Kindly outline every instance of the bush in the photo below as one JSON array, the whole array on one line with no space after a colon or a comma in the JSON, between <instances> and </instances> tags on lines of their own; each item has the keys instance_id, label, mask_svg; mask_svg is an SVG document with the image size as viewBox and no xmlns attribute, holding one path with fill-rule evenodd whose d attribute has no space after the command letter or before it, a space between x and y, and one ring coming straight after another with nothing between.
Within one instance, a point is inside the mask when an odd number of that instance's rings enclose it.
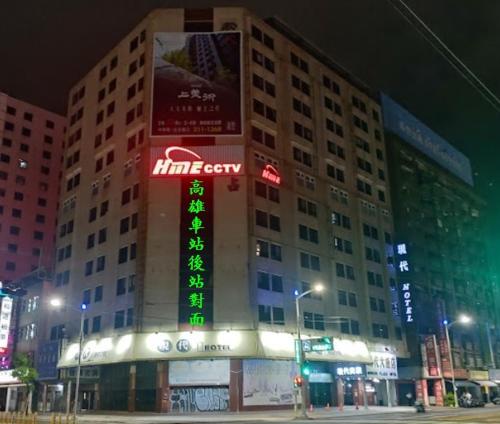
<instances>
[{"instance_id":1,"label":"bush","mask_svg":"<svg viewBox=\"0 0 500 424\"><path fill-rule=\"evenodd\" d=\"M444 399L444 405L447 406L454 406L454 397L453 393L449 392L451 393L447 393Z\"/></svg>"}]
</instances>

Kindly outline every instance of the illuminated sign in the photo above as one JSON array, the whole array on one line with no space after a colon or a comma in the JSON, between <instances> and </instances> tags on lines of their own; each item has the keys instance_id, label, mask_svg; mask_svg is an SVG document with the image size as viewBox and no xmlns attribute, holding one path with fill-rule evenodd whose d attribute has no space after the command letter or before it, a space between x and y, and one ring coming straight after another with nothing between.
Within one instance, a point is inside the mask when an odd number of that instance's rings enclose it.
<instances>
[{"instance_id":1,"label":"illuminated sign","mask_svg":"<svg viewBox=\"0 0 500 424\"><path fill-rule=\"evenodd\" d=\"M8 348L8 342L10 327L12 311L13 300L9 297L3 297L0 309L0 348Z\"/></svg>"},{"instance_id":2,"label":"illuminated sign","mask_svg":"<svg viewBox=\"0 0 500 424\"><path fill-rule=\"evenodd\" d=\"M189 147L171 146L166 148L155 148L151 149L151 177L196 176L231 176L242 175L244 170L244 146L207 146Z\"/></svg>"},{"instance_id":3,"label":"illuminated sign","mask_svg":"<svg viewBox=\"0 0 500 424\"><path fill-rule=\"evenodd\" d=\"M213 308L213 284L212 280L213 256L213 217L212 205L213 193L213 179L191 179L183 181L182 186L181 206L180 269L179 312L179 323L197 328L203 327L212 322ZM182 348L187 349L188 344L183 344ZM179 344L180 340L176 348L180 351Z\"/></svg>"},{"instance_id":4,"label":"illuminated sign","mask_svg":"<svg viewBox=\"0 0 500 424\"><path fill-rule=\"evenodd\" d=\"M269 164L266 164L266 165L263 170L261 176L262 178L274 183L278 185L281 183L281 178L276 168Z\"/></svg>"},{"instance_id":5,"label":"illuminated sign","mask_svg":"<svg viewBox=\"0 0 500 424\"><path fill-rule=\"evenodd\" d=\"M338 367L336 368L336 372L338 376L360 376L364 374L362 366L341 366L343 367Z\"/></svg>"},{"instance_id":6,"label":"illuminated sign","mask_svg":"<svg viewBox=\"0 0 500 424\"><path fill-rule=\"evenodd\" d=\"M243 129L242 123L241 66L241 51L242 33L235 31L225 31L223 32L197 33L178 33L154 32L152 93L150 130L152 137L172 137L179 136L185 137L242 135Z\"/></svg>"},{"instance_id":7,"label":"illuminated sign","mask_svg":"<svg viewBox=\"0 0 500 424\"><path fill-rule=\"evenodd\" d=\"M403 307L403 314L406 323L414 323L414 314L413 310L412 299L411 284L407 282L405 277L405 281L401 283L401 288ZM398 256L398 267L400 273L406 273L410 271L410 266L407 257L407 248L405 243L401 243L396 245L396 252Z\"/></svg>"}]
</instances>

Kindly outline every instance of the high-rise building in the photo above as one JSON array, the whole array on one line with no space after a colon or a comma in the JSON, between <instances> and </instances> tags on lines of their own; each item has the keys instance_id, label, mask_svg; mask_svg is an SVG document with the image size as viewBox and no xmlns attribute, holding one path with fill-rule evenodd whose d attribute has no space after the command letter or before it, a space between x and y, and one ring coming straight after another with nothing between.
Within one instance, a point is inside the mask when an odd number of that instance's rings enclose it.
<instances>
[{"instance_id":1,"label":"high-rise building","mask_svg":"<svg viewBox=\"0 0 500 424\"><path fill-rule=\"evenodd\" d=\"M387 96L382 95L382 99L395 227L396 254L400 293L403 302L401 312L406 329L408 348L412 357L400 362L400 377L408 380L406 386L401 382L400 394L404 396L416 383L416 391L427 403L430 397L440 404L443 400L443 380L447 381L445 390L452 394L450 348L459 395L466 390L478 398L484 398L496 384L489 380L488 369L499 363L500 347L498 343L499 313L495 304L497 294L488 268L482 216L486 204L474 190L470 161L463 154ZM464 313L474 321L468 325L459 321ZM446 340L445 321L449 324L451 347Z\"/></svg>"},{"instance_id":2,"label":"high-rise building","mask_svg":"<svg viewBox=\"0 0 500 424\"><path fill-rule=\"evenodd\" d=\"M0 92L0 279L4 284L26 275L36 269L40 268L53 269L57 208L59 193L59 182L66 118L4 94ZM72 254L68 250L67 257Z\"/></svg>"},{"instance_id":3,"label":"high-rise building","mask_svg":"<svg viewBox=\"0 0 500 424\"><path fill-rule=\"evenodd\" d=\"M304 344L309 372L307 401L317 405L395 402L396 359L407 354L399 319L393 252L393 227L380 106L375 95L363 84L281 22L273 19L265 21L241 8L216 8L200 10L178 9L155 10L144 19L71 89L65 161L76 156L63 171L59 213L58 252L73 252L56 263L55 289L67 307L52 316L51 338L70 337L59 363L65 383L74 379L79 349L77 342L81 304L85 304L81 396L86 408L191 412L281 407L293 404L293 377L298 373L293 356L298 323L305 339L324 337L333 342L333 350L317 339ZM297 321L295 299L321 282L323 293L312 292L300 299Z\"/></svg>"}]
</instances>

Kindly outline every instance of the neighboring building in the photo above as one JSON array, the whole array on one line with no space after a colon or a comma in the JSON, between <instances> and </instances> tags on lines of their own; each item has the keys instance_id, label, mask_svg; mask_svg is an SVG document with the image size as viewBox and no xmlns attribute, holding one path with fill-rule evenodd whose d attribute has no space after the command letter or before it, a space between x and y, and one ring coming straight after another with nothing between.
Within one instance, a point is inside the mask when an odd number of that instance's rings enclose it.
<instances>
[{"instance_id":1,"label":"neighboring building","mask_svg":"<svg viewBox=\"0 0 500 424\"><path fill-rule=\"evenodd\" d=\"M12 289L6 291L11 295L2 298L2 315L5 300L12 300L12 307L8 353L19 354L25 354L31 358L33 365L38 371L38 384L34 393L33 408L41 409L41 404L48 401L54 406L57 394L60 399L59 387L57 383L58 371L56 366L60 347L60 341L50 342L45 342L48 338L47 330L50 313L56 313L50 305L50 300L53 294L53 283L45 270L37 270L37 271L11 282ZM17 381L12 379L10 373L13 367L10 355L6 358L2 357L2 369L4 358L8 366L4 374L0 374L0 404L3 408L7 403L10 410L17 410L26 400L26 388ZM55 384L48 385L48 381ZM2 325L0 331L4 330Z\"/></svg>"},{"instance_id":2,"label":"neighboring building","mask_svg":"<svg viewBox=\"0 0 500 424\"><path fill-rule=\"evenodd\" d=\"M496 355L496 364L500 359L500 341L491 328L499 329L499 312L496 308L494 284L489 272L481 216L486 205L474 191L470 162L465 156L387 96L382 95L384 121L395 225L396 256L399 275L399 289L406 302L401 311L405 325L411 359L400 362L400 376L416 382L417 395L422 395L427 403L427 395L438 404L442 402L442 378L449 380L452 375L443 321L453 322L462 314L470 315L475 320L472 327L456 323L450 329L455 375L460 393L466 389L478 397L497 385L488 379L487 368L493 366L491 355ZM400 397L404 396L414 383L401 384ZM451 392L451 384L447 383L446 390Z\"/></svg>"},{"instance_id":3,"label":"neighboring building","mask_svg":"<svg viewBox=\"0 0 500 424\"><path fill-rule=\"evenodd\" d=\"M59 194L59 182L66 118L19 100L0 92L0 279L4 284L28 274L41 267L51 270L53 266L57 209Z\"/></svg>"},{"instance_id":4,"label":"neighboring building","mask_svg":"<svg viewBox=\"0 0 500 424\"><path fill-rule=\"evenodd\" d=\"M334 351L307 354L311 368L308 398L318 406L362 403L366 393L368 403L387 403L387 394L395 401L396 358L407 355L401 327L392 310L398 311L393 253L393 231L380 106L371 91L282 23L272 19L265 22L241 8L216 8L203 10L165 9L152 12L71 89L68 132L60 202L55 291L70 307L51 321L50 338L55 340L67 334L71 340L59 363L67 381L73 379L78 356L79 304L86 303L81 394L84 408L112 410L215 411L286 407L293 403L294 341L296 334L295 295L322 281L326 291L302 299L300 321L304 337L333 336ZM186 36L182 33L222 31L226 34Z\"/></svg>"}]
</instances>

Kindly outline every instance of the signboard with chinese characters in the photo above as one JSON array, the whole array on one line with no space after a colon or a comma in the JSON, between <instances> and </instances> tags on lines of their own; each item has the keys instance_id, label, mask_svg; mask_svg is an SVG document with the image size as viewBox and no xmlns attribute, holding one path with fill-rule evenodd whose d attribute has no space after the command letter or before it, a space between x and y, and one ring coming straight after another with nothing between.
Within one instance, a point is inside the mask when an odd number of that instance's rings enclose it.
<instances>
[{"instance_id":1,"label":"signboard with chinese characters","mask_svg":"<svg viewBox=\"0 0 500 424\"><path fill-rule=\"evenodd\" d=\"M427 362L427 371L429 377L439 377L441 373L439 364L438 360L438 356L436 338L434 335L429 335L424 338L425 353Z\"/></svg>"},{"instance_id":2,"label":"signboard with chinese characters","mask_svg":"<svg viewBox=\"0 0 500 424\"><path fill-rule=\"evenodd\" d=\"M154 54L151 112L151 137L180 136L205 136L242 135L241 54L241 33L236 31L196 33L173 33L159 32L154 34Z\"/></svg>"},{"instance_id":3,"label":"signboard with chinese characters","mask_svg":"<svg viewBox=\"0 0 500 424\"><path fill-rule=\"evenodd\" d=\"M337 376L350 378L351 377L360 377L365 376L365 366L363 365L357 364L355 365L340 365L335 368L335 372Z\"/></svg>"},{"instance_id":4,"label":"signboard with chinese characters","mask_svg":"<svg viewBox=\"0 0 500 424\"><path fill-rule=\"evenodd\" d=\"M373 378L375 377L381 379L398 379L397 363L397 359L396 355L389 352L375 352L371 351L370 354L373 361L371 365L367 365L367 376Z\"/></svg>"},{"instance_id":5,"label":"signboard with chinese characters","mask_svg":"<svg viewBox=\"0 0 500 424\"><path fill-rule=\"evenodd\" d=\"M151 161L150 177L163 178L185 176L201 177L204 176L232 176L243 175L244 171L244 146L238 145L215 146L210 146L183 147L179 146L159 147L152 148L150 154Z\"/></svg>"},{"instance_id":6,"label":"signboard with chinese characters","mask_svg":"<svg viewBox=\"0 0 500 424\"><path fill-rule=\"evenodd\" d=\"M396 244L397 267L400 278L400 288L402 299L402 309L401 313L404 324L409 325L414 323L414 313L412 293L412 284L407 280L407 275L410 271L410 266L408 256L407 247L405 243Z\"/></svg>"},{"instance_id":7,"label":"signboard with chinese characters","mask_svg":"<svg viewBox=\"0 0 500 424\"><path fill-rule=\"evenodd\" d=\"M180 233L179 320L179 326L187 328L209 328L213 320L213 178L188 178L181 181L181 228Z\"/></svg>"},{"instance_id":8,"label":"signboard with chinese characters","mask_svg":"<svg viewBox=\"0 0 500 424\"><path fill-rule=\"evenodd\" d=\"M0 313L0 348L8 348L8 343L10 327L12 312L13 300L9 297L3 297L1 302Z\"/></svg>"}]
</instances>

